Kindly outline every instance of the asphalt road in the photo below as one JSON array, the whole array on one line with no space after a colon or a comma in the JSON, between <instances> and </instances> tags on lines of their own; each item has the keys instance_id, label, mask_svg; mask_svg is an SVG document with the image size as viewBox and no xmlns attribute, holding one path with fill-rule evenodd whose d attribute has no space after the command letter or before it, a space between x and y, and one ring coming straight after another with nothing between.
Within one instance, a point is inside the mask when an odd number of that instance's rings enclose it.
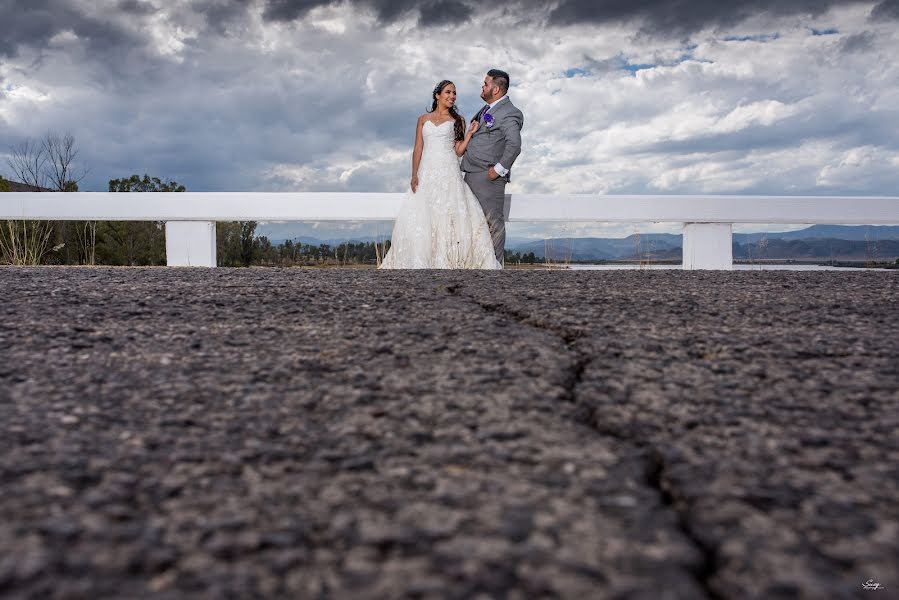
<instances>
[{"instance_id":1,"label":"asphalt road","mask_svg":"<svg viewBox=\"0 0 899 600\"><path fill-rule=\"evenodd\" d=\"M379 272L371 270L0 268L0 596L14 598L243 598L248 597L477 599L884 598L899 589L899 272ZM880 592L862 590L867 580L884 586Z\"/></svg>"}]
</instances>

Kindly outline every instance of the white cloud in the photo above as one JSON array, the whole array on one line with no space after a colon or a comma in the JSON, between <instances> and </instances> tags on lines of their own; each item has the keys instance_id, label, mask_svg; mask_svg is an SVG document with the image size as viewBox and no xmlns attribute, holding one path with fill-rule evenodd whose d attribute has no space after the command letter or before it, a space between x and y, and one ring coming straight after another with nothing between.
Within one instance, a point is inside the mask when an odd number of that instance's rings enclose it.
<instances>
[{"instance_id":1,"label":"white cloud","mask_svg":"<svg viewBox=\"0 0 899 600\"><path fill-rule=\"evenodd\" d=\"M819 16L753 17L732 28L700 30L685 40L654 39L625 24L545 26L514 12L483 8L472 22L421 29L412 14L383 26L372 11L344 4L314 8L300 22L266 23L259 4L229 21L194 12L187 1L167 2L163 11L142 16L116 13L118 2L78 0L72 10L115 25L107 43L77 27L54 34L43 48L20 47L18 57L0 58L0 139L11 144L50 129L72 130L91 173L83 188L104 190L106 180L136 172L173 178L193 189L402 191L408 183L414 120L429 104L429 89L443 77L456 81L464 114L472 115L479 107L478 89L485 69L504 66L513 75L512 99L525 113L524 150L514 169L510 192L637 193L896 194L899 187L899 66L899 34L894 22L869 23L872 3L835 8Z\"/></svg>"}]
</instances>

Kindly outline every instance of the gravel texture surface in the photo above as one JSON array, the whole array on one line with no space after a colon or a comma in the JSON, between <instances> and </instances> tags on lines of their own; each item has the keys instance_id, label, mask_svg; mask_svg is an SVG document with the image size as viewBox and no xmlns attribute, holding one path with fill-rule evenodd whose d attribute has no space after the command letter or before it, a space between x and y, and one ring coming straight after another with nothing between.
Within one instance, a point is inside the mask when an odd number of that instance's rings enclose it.
<instances>
[{"instance_id":1,"label":"gravel texture surface","mask_svg":"<svg viewBox=\"0 0 899 600\"><path fill-rule=\"evenodd\" d=\"M0 596L15 598L391 598L503 600L613 598L869 598L899 591L899 272L379 272L371 270L0 268ZM866 580L880 582L885 592L862 591Z\"/></svg>"}]
</instances>

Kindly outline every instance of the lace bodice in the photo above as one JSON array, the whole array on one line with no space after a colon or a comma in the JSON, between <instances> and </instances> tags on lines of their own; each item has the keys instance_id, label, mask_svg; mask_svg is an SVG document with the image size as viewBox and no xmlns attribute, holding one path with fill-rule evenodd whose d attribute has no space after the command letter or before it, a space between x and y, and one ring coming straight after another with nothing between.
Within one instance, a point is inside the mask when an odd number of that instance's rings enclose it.
<instances>
[{"instance_id":1,"label":"lace bodice","mask_svg":"<svg viewBox=\"0 0 899 600\"><path fill-rule=\"evenodd\" d=\"M428 165L445 164L452 161L457 165L460 159L455 155L454 121L449 121L436 125L430 121L426 121L422 128L423 146L422 164L428 162Z\"/></svg>"}]
</instances>

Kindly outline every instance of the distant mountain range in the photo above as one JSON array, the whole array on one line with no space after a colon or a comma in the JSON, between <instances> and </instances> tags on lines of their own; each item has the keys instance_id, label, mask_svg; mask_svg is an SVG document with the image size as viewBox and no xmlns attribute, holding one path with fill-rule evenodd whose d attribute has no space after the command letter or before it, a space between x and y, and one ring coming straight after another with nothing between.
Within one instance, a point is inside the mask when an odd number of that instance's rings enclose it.
<instances>
[{"instance_id":1,"label":"distant mountain range","mask_svg":"<svg viewBox=\"0 0 899 600\"><path fill-rule=\"evenodd\" d=\"M809 239L770 239L766 242L754 242L746 244L735 243L733 250L734 259L788 259L826 261L832 259L836 261L892 261L899 257L899 240L892 239L868 240L846 240L834 238L813 238Z\"/></svg>"},{"instance_id":2,"label":"distant mountain range","mask_svg":"<svg viewBox=\"0 0 899 600\"><path fill-rule=\"evenodd\" d=\"M899 226L880 226L858 225L853 226L839 225L814 225L804 229L795 231L775 233L769 233L735 234L735 238L741 238L746 234L753 240L758 236L762 237L766 236L770 239L794 240L799 239L817 239L829 238L845 240L866 241L899 240Z\"/></svg>"},{"instance_id":3,"label":"distant mountain range","mask_svg":"<svg viewBox=\"0 0 899 600\"><path fill-rule=\"evenodd\" d=\"M734 233L734 258L829 260L893 260L899 256L899 226L872 226L814 225L801 230L785 232ZM508 250L525 254L532 252L540 259L549 254L551 259L563 262L567 258L576 261L633 260L651 254L654 260L679 260L681 256L682 238L680 234L649 233L631 235L624 238L575 238L538 240L509 238L506 245ZM302 234L292 238L296 242L315 245L326 244L333 246L348 242L369 242L389 238L391 222L373 224L372 231L378 229L383 232L379 237L374 235L358 235L359 231L349 232L346 237L322 239L309 234L315 231L311 225ZM270 224L264 234L270 238L273 244L278 244L289 238L277 236L290 231L297 231L297 223Z\"/></svg>"},{"instance_id":4,"label":"distant mountain range","mask_svg":"<svg viewBox=\"0 0 899 600\"><path fill-rule=\"evenodd\" d=\"M618 260L630 258L641 252L652 252L656 255L673 251L680 252L682 235L672 234L635 234L624 238L578 238L529 241L510 241L506 246L508 250L524 254L532 252L539 258L547 256L558 261L565 260L570 248L570 259L578 261L601 260Z\"/></svg>"},{"instance_id":5,"label":"distant mountain range","mask_svg":"<svg viewBox=\"0 0 899 600\"><path fill-rule=\"evenodd\" d=\"M337 222L332 222L320 227L318 223L295 222L281 222L261 223L256 230L257 235L267 237L273 244L278 245L289 239L296 243L316 245L327 244L333 246L349 242L362 242L383 241L390 238L393 226L393 221L372 221L361 226L357 223L346 224Z\"/></svg>"},{"instance_id":6,"label":"distant mountain range","mask_svg":"<svg viewBox=\"0 0 899 600\"><path fill-rule=\"evenodd\" d=\"M851 226L815 225L802 230L786 232L737 233L733 235L733 254L735 259L754 259L843 260L847 261L870 260L895 260L899 255L899 226ZM559 239L520 242L506 245L511 251L525 253L533 252L537 258L548 256L557 261L564 261L568 256L570 246L570 259L576 261L607 260L631 260L650 257L656 260L681 260L682 236L677 234L635 234L624 238L585 238Z\"/></svg>"}]
</instances>

